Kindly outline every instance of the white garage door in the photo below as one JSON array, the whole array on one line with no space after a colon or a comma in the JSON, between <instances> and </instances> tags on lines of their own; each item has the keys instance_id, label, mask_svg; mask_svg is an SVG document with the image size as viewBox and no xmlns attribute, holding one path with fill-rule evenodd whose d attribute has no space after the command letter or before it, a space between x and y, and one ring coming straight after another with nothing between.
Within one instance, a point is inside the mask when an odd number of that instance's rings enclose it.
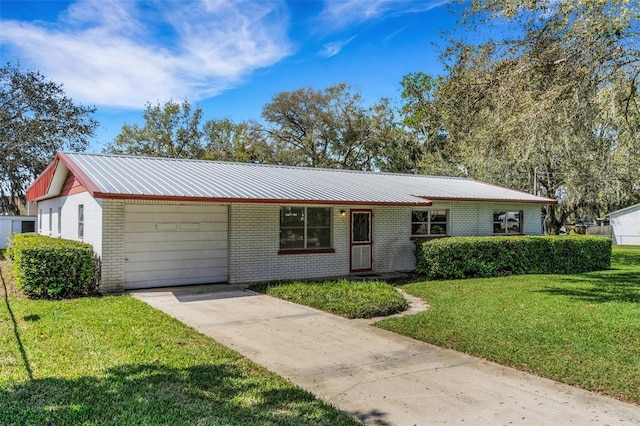
<instances>
[{"instance_id":1,"label":"white garage door","mask_svg":"<svg viewBox=\"0 0 640 426\"><path fill-rule=\"evenodd\" d=\"M196 205L148 205L126 204L125 209L125 289L130 289L223 282L227 281L228 214L226 206Z\"/></svg>"}]
</instances>

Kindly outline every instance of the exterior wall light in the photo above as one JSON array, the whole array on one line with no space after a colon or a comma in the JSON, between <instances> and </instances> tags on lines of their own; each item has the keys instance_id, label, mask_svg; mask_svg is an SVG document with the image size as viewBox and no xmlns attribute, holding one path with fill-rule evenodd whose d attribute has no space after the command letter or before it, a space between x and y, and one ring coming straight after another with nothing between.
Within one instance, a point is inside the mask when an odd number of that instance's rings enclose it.
<instances>
[{"instance_id":1,"label":"exterior wall light","mask_svg":"<svg viewBox=\"0 0 640 426\"><path fill-rule=\"evenodd\" d=\"M341 217L345 217L346 215L346 211L343 209L341 209L340 212L339 211Z\"/></svg>"}]
</instances>

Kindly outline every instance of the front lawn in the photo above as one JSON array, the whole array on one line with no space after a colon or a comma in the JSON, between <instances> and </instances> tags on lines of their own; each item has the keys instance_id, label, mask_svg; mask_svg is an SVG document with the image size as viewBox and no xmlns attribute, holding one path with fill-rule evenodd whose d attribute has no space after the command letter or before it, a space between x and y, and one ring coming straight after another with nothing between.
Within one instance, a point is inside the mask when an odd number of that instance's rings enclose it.
<instances>
[{"instance_id":1,"label":"front lawn","mask_svg":"<svg viewBox=\"0 0 640 426\"><path fill-rule=\"evenodd\" d=\"M576 275L528 275L497 278L423 282L406 285L404 289L411 294L424 298L431 305L428 310L416 315L384 320L376 324L383 328L440 346L454 349L566 383L605 394L640 405L640 247L613 247L612 269Z\"/></svg>"},{"instance_id":2,"label":"front lawn","mask_svg":"<svg viewBox=\"0 0 640 426\"><path fill-rule=\"evenodd\" d=\"M12 285L8 281L6 265L0 264L2 275L0 283L0 425L148 424L186 425L251 424L281 425L322 424L358 424L357 420L347 416L287 381L271 373L192 329L139 301L128 296L89 298L59 301L27 300L5 290Z\"/></svg>"},{"instance_id":3,"label":"front lawn","mask_svg":"<svg viewBox=\"0 0 640 426\"><path fill-rule=\"evenodd\" d=\"M353 281L343 279L334 281L314 282L287 282L261 283L250 286L252 290L261 292L296 303L312 307L349 318L370 318L389 315L406 310L408 305L403 296L387 283L376 281Z\"/></svg>"}]
</instances>

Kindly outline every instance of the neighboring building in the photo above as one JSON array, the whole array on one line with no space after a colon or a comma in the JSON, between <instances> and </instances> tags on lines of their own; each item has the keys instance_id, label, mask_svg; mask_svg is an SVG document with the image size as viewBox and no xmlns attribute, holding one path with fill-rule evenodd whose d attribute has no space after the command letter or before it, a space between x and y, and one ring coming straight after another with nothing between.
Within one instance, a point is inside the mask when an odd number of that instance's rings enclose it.
<instances>
[{"instance_id":1,"label":"neighboring building","mask_svg":"<svg viewBox=\"0 0 640 426\"><path fill-rule=\"evenodd\" d=\"M541 234L541 206L553 200L469 179L219 162L73 153L58 153L53 161L28 190L27 199L37 200L41 226L40 233L91 243L102 262L101 291L118 292L127 289L218 282L242 283L264 280L310 278L346 275L353 273L377 273L414 270L413 239L468 235Z\"/></svg>"},{"instance_id":2,"label":"neighboring building","mask_svg":"<svg viewBox=\"0 0 640 426\"><path fill-rule=\"evenodd\" d=\"M613 243L619 245L640 245L640 203L611 213L607 215L609 219L612 232Z\"/></svg>"},{"instance_id":3,"label":"neighboring building","mask_svg":"<svg viewBox=\"0 0 640 426\"><path fill-rule=\"evenodd\" d=\"M32 216L11 216L7 215L5 216L0 216L0 249L4 249L7 247L8 237L10 234L27 233L31 233L36 232L36 217Z\"/></svg>"}]
</instances>

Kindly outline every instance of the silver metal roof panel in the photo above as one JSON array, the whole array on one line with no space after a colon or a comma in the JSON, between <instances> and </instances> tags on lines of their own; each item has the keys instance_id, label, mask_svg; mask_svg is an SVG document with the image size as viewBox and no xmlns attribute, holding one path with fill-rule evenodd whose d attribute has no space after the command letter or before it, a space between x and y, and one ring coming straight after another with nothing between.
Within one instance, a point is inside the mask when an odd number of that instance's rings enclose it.
<instances>
[{"instance_id":1,"label":"silver metal roof panel","mask_svg":"<svg viewBox=\"0 0 640 426\"><path fill-rule=\"evenodd\" d=\"M90 180L99 196L163 197L192 198L233 201L279 201L286 200L294 202L404 204L429 204L429 200L474 200L546 203L554 201L526 193L465 178L459 178L298 167L196 160L78 153L64 153L60 156L72 163L71 170L77 169Z\"/></svg>"}]
</instances>

